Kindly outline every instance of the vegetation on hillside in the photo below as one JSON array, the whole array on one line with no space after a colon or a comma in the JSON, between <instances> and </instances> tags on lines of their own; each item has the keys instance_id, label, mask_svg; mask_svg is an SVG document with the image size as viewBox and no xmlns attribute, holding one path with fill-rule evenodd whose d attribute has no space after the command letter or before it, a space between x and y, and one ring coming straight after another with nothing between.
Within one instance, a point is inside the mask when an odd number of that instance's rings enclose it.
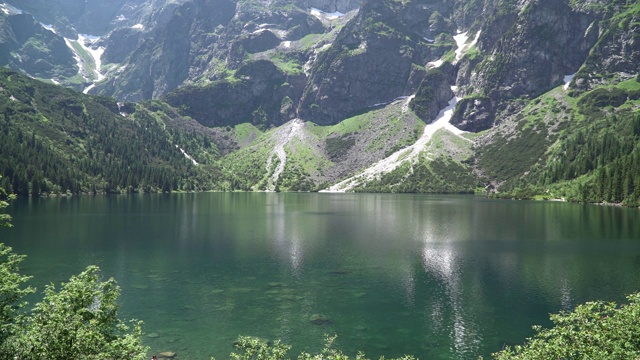
<instances>
[{"instance_id":1,"label":"vegetation on hillside","mask_svg":"<svg viewBox=\"0 0 640 360\"><path fill-rule=\"evenodd\" d=\"M522 130L517 138L511 140L505 145L496 142L482 150L489 153L492 147L522 144L522 151L501 151L483 157L485 168L510 180L502 186L499 196L521 198L563 198L569 201L592 203L615 203L637 207L640 203L640 113L637 109L640 97L640 84L635 79L610 87L601 87L585 93L576 99L568 99L576 104L570 115L564 121L571 125L565 127L555 136L548 136L546 132L534 131L541 123L535 124ZM518 162L512 157L525 155L532 153L531 158ZM506 164L513 167L516 171L507 171Z\"/></svg>"},{"instance_id":2,"label":"vegetation on hillside","mask_svg":"<svg viewBox=\"0 0 640 360\"><path fill-rule=\"evenodd\" d=\"M212 161L219 154L215 144L207 134L198 134L187 126L171 126L172 118L164 115L150 103L146 105L119 104L110 98L87 96L71 90L33 80L6 69L0 69L0 172L4 176L1 185L11 192L21 196L55 194L138 192L213 189L217 171ZM181 152L181 148L203 163L197 166Z\"/></svg>"}]
</instances>

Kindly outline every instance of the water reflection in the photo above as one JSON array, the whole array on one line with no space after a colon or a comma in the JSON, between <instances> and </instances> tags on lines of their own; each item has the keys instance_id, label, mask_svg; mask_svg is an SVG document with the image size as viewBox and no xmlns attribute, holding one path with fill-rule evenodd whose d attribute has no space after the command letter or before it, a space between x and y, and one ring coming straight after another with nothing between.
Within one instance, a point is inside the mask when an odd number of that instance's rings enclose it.
<instances>
[{"instance_id":1,"label":"water reflection","mask_svg":"<svg viewBox=\"0 0 640 360\"><path fill-rule=\"evenodd\" d=\"M244 333L296 344L294 351L320 351L324 333L336 334L347 354L362 350L370 357L414 354L423 359L478 358L500 349L506 343L521 343L535 324L547 324L548 313L571 309L577 303L595 299L621 300L640 285L640 218L638 210L554 203L495 201L474 197L338 194L191 194L108 197L83 197L20 201L11 206L15 227L0 232L18 252L28 254L27 269L41 285L60 281L96 262L110 276L115 276L123 290L122 303L123 315L145 319L146 331L159 336L145 339L154 350L180 349L181 358L227 357L234 337ZM331 319L320 326L311 322L311 316L320 314Z\"/></svg>"}]
</instances>

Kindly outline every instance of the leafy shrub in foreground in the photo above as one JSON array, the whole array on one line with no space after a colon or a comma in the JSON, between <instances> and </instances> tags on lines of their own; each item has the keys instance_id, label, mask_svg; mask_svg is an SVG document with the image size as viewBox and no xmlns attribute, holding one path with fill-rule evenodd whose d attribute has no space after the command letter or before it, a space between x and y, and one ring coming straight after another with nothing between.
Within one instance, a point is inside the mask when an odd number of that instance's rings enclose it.
<instances>
[{"instance_id":1,"label":"leafy shrub in foreground","mask_svg":"<svg viewBox=\"0 0 640 360\"><path fill-rule=\"evenodd\" d=\"M527 340L525 344L507 348L493 355L497 360L520 359L589 359L593 360L602 359L640 359L640 293L628 296L629 304L620 306L602 301L590 302L580 305L573 312L550 315L555 327L546 330L535 326L536 334Z\"/></svg>"}]
</instances>

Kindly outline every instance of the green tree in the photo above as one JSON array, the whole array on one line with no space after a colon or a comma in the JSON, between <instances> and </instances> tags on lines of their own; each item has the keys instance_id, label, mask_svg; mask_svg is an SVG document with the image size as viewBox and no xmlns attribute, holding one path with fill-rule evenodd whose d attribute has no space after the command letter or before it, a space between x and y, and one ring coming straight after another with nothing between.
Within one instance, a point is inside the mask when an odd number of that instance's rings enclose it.
<instances>
[{"instance_id":1,"label":"green tree","mask_svg":"<svg viewBox=\"0 0 640 360\"><path fill-rule=\"evenodd\" d=\"M132 332L117 316L117 306L116 301L119 294L119 288L113 278L101 283L99 279L99 269L95 266L91 266L77 276L72 276L68 283L63 284L58 293L53 285L46 286L44 299L36 305L22 332L18 337L15 344L17 358L24 359L141 359L145 359L147 348L141 344L141 322L134 323Z\"/></svg>"},{"instance_id":2,"label":"green tree","mask_svg":"<svg viewBox=\"0 0 640 360\"><path fill-rule=\"evenodd\" d=\"M550 315L555 326L549 329L534 327L536 334L527 340L526 344L507 348L500 352L492 355L498 360L527 359L636 359L640 359L640 293L628 296L629 304L621 306L615 304L600 301L581 304L573 312Z\"/></svg>"},{"instance_id":3,"label":"green tree","mask_svg":"<svg viewBox=\"0 0 640 360\"><path fill-rule=\"evenodd\" d=\"M241 336L234 344L239 353L232 353L230 356L231 360L281 360L285 359L286 353L291 347L278 341L272 343L253 337L245 337ZM323 350L319 353L315 354L311 354L304 352L298 355L297 360L350 360L349 356L333 346L337 336L329 336L325 335L325 345ZM367 359L364 353L359 352L353 360L365 360ZM398 358L389 360L415 360L414 356L405 356Z\"/></svg>"},{"instance_id":4,"label":"green tree","mask_svg":"<svg viewBox=\"0 0 640 360\"><path fill-rule=\"evenodd\" d=\"M20 263L24 260L25 256L16 254L12 252L12 248L0 242L0 359L12 358L10 348L10 339L19 331L24 319L19 310L27 304L23 300L24 296L35 291L30 287L23 287L24 283L30 279L30 277L22 275L18 272ZM1 208L5 205L0 205Z\"/></svg>"},{"instance_id":5,"label":"green tree","mask_svg":"<svg viewBox=\"0 0 640 360\"><path fill-rule=\"evenodd\" d=\"M19 274L19 266L26 256L18 255L12 252L12 248L0 242L0 359L10 358L9 339L17 332L21 325L24 318L20 315L20 310L26 303L22 300L25 295L34 292L34 288L22 286L30 277ZM14 197L7 194L4 188L0 187L0 211L8 206L7 201ZM8 214L0 214L0 227L9 227L11 218Z\"/></svg>"}]
</instances>

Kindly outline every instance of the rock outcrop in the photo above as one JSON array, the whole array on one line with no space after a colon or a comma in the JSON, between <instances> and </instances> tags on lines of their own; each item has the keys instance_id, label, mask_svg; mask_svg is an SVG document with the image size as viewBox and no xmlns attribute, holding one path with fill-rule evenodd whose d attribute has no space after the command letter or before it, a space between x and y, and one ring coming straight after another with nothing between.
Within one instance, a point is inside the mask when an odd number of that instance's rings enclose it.
<instances>
[{"instance_id":1,"label":"rock outcrop","mask_svg":"<svg viewBox=\"0 0 640 360\"><path fill-rule=\"evenodd\" d=\"M299 115L321 124L330 124L335 123L361 110L379 103L387 103L400 96L412 94L416 87L407 86L415 65L421 66L442 56L451 46L435 46L428 40L435 38L427 22L421 21L430 17L436 12L445 13L452 11L445 3L432 5L426 4L411 4L405 7L394 1L363 1L357 16L342 29L336 40L329 49L320 53L311 70L311 75L298 108ZM418 84L414 77L410 83Z\"/></svg>"},{"instance_id":2,"label":"rock outcrop","mask_svg":"<svg viewBox=\"0 0 640 360\"><path fill-rule=\"evenodd\" d=\"M64 38L52 31L46 29L27 13L8 15L0 12L0 65L7 66L15 70L24 72L32 77L47 79L56 78L61 79L74 76L78 71L73 54L66 44Z\"/></svg>"}]
</instances>

